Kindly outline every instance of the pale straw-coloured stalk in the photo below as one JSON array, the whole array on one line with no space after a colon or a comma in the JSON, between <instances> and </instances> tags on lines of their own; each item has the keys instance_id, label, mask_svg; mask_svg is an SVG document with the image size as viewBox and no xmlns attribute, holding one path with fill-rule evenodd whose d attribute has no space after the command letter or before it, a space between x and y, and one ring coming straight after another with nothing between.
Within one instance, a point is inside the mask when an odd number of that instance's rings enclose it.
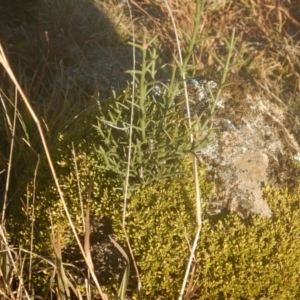
<instances>
[{"instance_id":1,"label":"pale straw-coloured stalk","mask_svg":"<svg viewBox=\"0 0 300 300\"><path fill-rule=\"evenodd\" d=\"M28 300L32 298L29 295L29 294L24 285L24 281L19 271L15 261L11 250L7 240L7 233L4 226L2 225L0 225L0 237L5 247L7 254L7 255L15 273L15 274L19 281L19 287L24 289L25 295Z\"/></svg>"},{"instance_id":2,"label":"pale straw-coloured stalk","mask_svg":"<svg viewBox=\"0 0 300 300\"><path fill-rule=\"evenodd\" d=\"M7 203L8 192L9 188L11 171L13 155L13 150L15 146L15 134L16 130L17 110L17 104L18 94L16 89L15 94L14 111L13 124L11 124L11 134L12 136L10 144L10 149L8 165L7 172L4 197L2 212L1 224L3 224L4 225L6 213ZM2 96L1 98L3 107L6 109L5 105L3 101ZM6 114L8 123L10 123L9 117L7 113Z\"/></svg>"},{"instance_id":3,"label":"pale straw-coloured stalk","mask_svg":"<svg viewBox=\"0 0 300 300\"><path fill-rule=\"evenodd\" d=\"M34 171L33 188L32 201L32 205L31 220L32 218L31 225L31 235L30 248L29 267L29 291L32 291L32 269L33 257L32 252L33 254L34 236L35 216L35 210L36 190L36 182L38 169L40 162L40 155L38 155L38 160Z\"/></svg>"},{"instance_id":4,"label":"pale straw-coloured stalk","mask_svg":"<svg viewBox=\"0 0 300 300\"><path fill-rule=\"evenodd\" d=\"M130 117L129 140L128 153L128 157L126 173L125 181L124 186L124 199L123 210L122 223L122 227L130 253L135 269L138 281L138 289L140 292L141 288L141 281L137 265L134 256L132 248L130 244L129 237L126 230L126 217L127 205L128 195L129 183L130 169L132 150L132 138L133 130L134 110L135 88L135 84L134 80L135 76L136 54L135 41L135 30L134 25L133 18L129 2L127 1L127 5L129 9L132 27L132 38L133 46L132 44L133 56L133 69L132 95L131 100Z\"/></svg>"},{"instance_id":5,"label":"pale straw-coloured stalk","mask_svg":"<svg viewBox=\"0 0 300 300\"><path fill-rule=\"evenodd\" d=\"M186 108L188 117L188 121L190 133L190 141L192 145L195 138L192 126L192 122L190 112L189 104L189 100L186 81L186 67L193 49L194 44L198 33L202 9L203 9L203 1L196 0L196 13L195 17L194 26L191 39L188 49L188 53L187 57L183 60L181 48L177 30L177 28L173 14L169 4L167 0L163 0L166 6L172 22L176 39L178 50L180 66L184 89L186 104ZM197 227L197 231L191 251L189 261L187 266L180 293L179 298L181 300L183 296L185 291L193 260L194 260L196 250L201 230L202 224L201 199L201 193L198 175L198 163L197 159L193 154L192 159L195 188L196 214ZM194 131L197 132L198 130L197 124L194 128Z\"/></svg>"},{"instance_id":6,"label":"pale straw-coloured stalk","mask_svg":"<svg viewBox=\"0 0 300 300\"><path fill-rule=\"evenodd\" d=\"M104 300L108 299L106 294L103 292L101 287L98 281L94 271L91 267L87 258L84 250L79 239L76 229L72 221L64 196L57 177L55 169L53 164L48 146L39 120L32 107L30 103L19 84L10 66L6 57L3 49L0 44L0 62L3 66L5 70L17 89L21 96L21 98L24 102L26 106L38 129L39 133L42 143L47 159L55 184L67 218L76 240L82 254L98 290L100 295Z\"/></svg>"},{"instance_id":7,"label":"pale straw-coloured stalk","mask_svg":"<svg viewBox=\"0 0 300 300\"><path fill-rule=\"evenodd\" d=\"M84 211L82 195L80 184L80 180L79 175L77 163L77 157L76 155L74 143L72 141L72 152L74 163L76 178L78 190L79 199L80 203L81 213L81 217L83 229L84 233L86 231L84 219Z\"/></svg>"}]
</instances>

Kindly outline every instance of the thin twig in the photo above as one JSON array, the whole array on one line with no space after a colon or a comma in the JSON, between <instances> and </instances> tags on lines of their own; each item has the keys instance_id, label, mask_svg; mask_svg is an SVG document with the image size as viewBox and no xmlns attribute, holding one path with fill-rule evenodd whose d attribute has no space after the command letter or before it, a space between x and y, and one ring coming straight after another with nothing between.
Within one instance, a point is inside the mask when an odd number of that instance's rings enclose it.
<instances>
[{"instance_id":1,"label":"thin twig","mask_svg":"<svg viewBox=\"0 0 300 300\"><path fill-rule=\"evenodd\" d=\"M1 239L4 244L10 261L13 267L15 273L18 278L19 282L19 288L23 287L27 299L30 300L31 298L28 293L24 285L24 281L18 270L16 263L13 257L12 251L9 246L7 239L7 234L4 226L2 225L0 225L0 235Z\"/></svg>"},{"instance_id":2,"label":"thin twig","mask_svg":"<svg viewBox=\"0 0 300 300\"><path fill-rule=\"evenodd\" d=\"M203 7L199 0L197 0L196 9L196 14L195 18L193 31L190 43L188 49L188 53L187 57L183 62L182 52L178 35L177 27L175 21L172 11L167 0L163 0L166 6L172 22L176 39L178 50L180 66L184 89L186 104L186 108L188 117L188 121L190 133L190 141L192 145L194 142L194 132L197 132L199 128L198 124L196 124L193 131L192 125L192 121L190 113L189 100L185 73L187 64L188 64L189 56L192 52L193 47L197 36L200 22L201 13ZM195 237L193 246L192 251L190 255L189 262L187 266L179 298L181 300L184 294L192 263L195 256L195 253L202 226L201 198L201 194L198 174L198 160L194 155L192 156L193 172L195 187L196 214L197 226L197 233Z\"/></svg>"},{"instance_id":3,"label":"thin twig","mask_svg":"<svg viewBox=\"0 0 300 300\"><path fill-rule=\"evenodd\" d=\"M35 169L34 174L33 185L32 204L32 209L31 220L32 218L31 227L31 239L30 248L29 267L29 290L31 293L32 289L32 268L33 254L32 256L33 250L34 233L35 217L35 208L36 190L36 183L37 173L40 161L40 155L38 155L38 160Z\"/></svg>"},{"instance_id":4,"label":"thin twig","mask_svg":"<svg viewBox=\"0 0 300 300\"><path fill-rule=\"evenodd\" d=\"M81 189L80 185L80 181L78 169L77 162L77 158L75 150L74 144L72 141L72 154L73 156L75 169L76 177L77 184L79 197L81 210L81 216L83 228L83 231L86 231L85 226L84 217L84 213L83 202Z\"/></svg>"},{"instance_id":5,"label":"thin twig","mask_svg":"<svg viewBox=\"0 0 300 300\"><path fill-rule=\"evenodd\" d=\"M81 252L89 269L90 267L86 256L73 223L61 188L56 173L51 157L49 149L39 120L32 107L30 103L19 84L11 69L7 60L3 49L0 44L0 62L3 66L9 76L18 90L27 108L35 123L38 128L39 133L49 166L61 201L69 223ZM92 276L101 297L106 300L108 299L106 294L102 290L100 286L94 271L90 270Z\"/></svg>"},{"instance_id":6,"label":"thin twig","mask_svg":"<svg viewBox=\"0 0 300 300\"><path fill-rule=\"evenodd\" d=\"M138 281L138 290L140 291L142 287L141 281L137 265L134 256L133 251L130 244L129 237L126 230L126 219L127 203L128 197L129 181L132 150L132 138L133 130L134 110L135 88L135 84L134 80L135 76L136 54L135 41L135 31L132 13L128 0L127 0L127 4L129 9L132 27L132 38L133 46L132 44L133 56L133 74L132 91L131 104L130 119L129 138L128 157L126 175L125 179L124 196L123 212L122 223L122 227L126 240L133 262L135 269Z\"/></svg>"},{"instance_id":7,"label":"thin twig","mask_svg":"<svg viewBox=\"0 0 300 300\"><path fill-rule=\"evenodd\" d=\"M15 140L16 125L17 113L17 104L18 96L17 89L15 93L14 112L14 117L12 126L11 131L12 136L10 146L10 151L8 165L7 172L5 189L3 205L2 214L1 224L3 224L4 225L6 213L7 203L8 192L9 188L11 171L13 155L14 144ZM8 114L7 117L9 119Z\"/></svg>"}]
</instances>

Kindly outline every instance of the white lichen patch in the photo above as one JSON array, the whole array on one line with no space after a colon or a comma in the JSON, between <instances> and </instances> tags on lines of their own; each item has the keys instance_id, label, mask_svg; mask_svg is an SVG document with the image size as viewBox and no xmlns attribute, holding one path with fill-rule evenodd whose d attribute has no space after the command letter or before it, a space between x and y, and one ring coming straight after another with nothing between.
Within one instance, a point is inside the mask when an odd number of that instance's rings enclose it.
<instances>
[{"instance_id":1,"label":"white lichen patch","mask_svg":"<svg viewBox=\"0 0 300 300\"><path fill-rule=\"evenodd\" d=\"M180 110L185 113L187 112L186 101L186 95L188 96L189 104L190 115L193 116L204 114L204 117L209 116L214 103L216 99L214 99L215 92L218 87L217 83L215 81L197 78L193 78L186 81L186 85L182 85L182 86L176 98L176 102L180 104ZM224 103L222 101L218 100L216 104L217 107L223 107ZM187 93L185 93L185 86L187 90Z\"/></svg>"},{"instance_id":2,"label":"white lichen patch","mask_svg":"<svg viewBox=\"0 0 300 300\"><path fill-rule=\"evenodd\" d=\"M203 161L208 165L208 171L210 178L214 180L216 187L216 201L223 201L229 209L245 217L251 214L258 214L269 219L272 215L271 209L263 198L262 186L287 182L294 176L293 170L289 168L289 162L293 160L300 163L300 149L296 140L284 125L285 116L283 111L269 100L264 94L260 93L249 84L241 81L234 84L224 89L221 96L222 102L221 106L227 109L219 109L212 121L216 128L207 145L200 149L198 153ZM201 107L208 110L210 105ZM207 98L203 97L204 102L208 102Z\"/></svg>"},{"instance_id":3,"label":"white lichen patch","mask_svg":"<svg viewBox=\"0 0 300 300\"><path fill-rule=\"evenodd\" d=\"M296 155L295 154L293 158L295 163L299 164L300 167L300 153L299 151Z\"/></svg>"}]
</instances>

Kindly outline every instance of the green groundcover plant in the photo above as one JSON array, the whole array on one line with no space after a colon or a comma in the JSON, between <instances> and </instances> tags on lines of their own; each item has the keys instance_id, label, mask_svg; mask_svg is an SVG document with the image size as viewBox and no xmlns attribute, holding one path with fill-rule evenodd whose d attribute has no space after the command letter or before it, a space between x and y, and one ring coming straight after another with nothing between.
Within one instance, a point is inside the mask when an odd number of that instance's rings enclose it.
<instances>
[{"instance_id":1,"label":"green groundcover plant","mask_svg":"<svg viewBox=\"0 0 300 300\"><path fill-rule=\"evenodd\" d=\"M218 47L209 47L209 38L196 39L201 24L200 20L204 2L197 1L197 10L192 37L186 36L189 46L182 49L185 58L181 64L174 56L174 63L163 67L156 50L152 48L152 42L160 50L154 37L149 43L145 39L141 45L133 44L142 62L140 67L130 72L134 82L111 99L105 100L100 97L91 97L91 107L69 118L62 113L56 117L65 124L51 134L51 155L70 215L78 233L87 232L86 211L92 211L94 228L105 219L111 221L113 237L120 249L130 253L123 226L125 180L130 160L128 197L126 204L126 228L133 254L130 262L137 265L143 289L138 290L133 267L121 296L119 290L121 282L120 277L98 278L109 298L125 299L125 294L131 299L175 299L179 296L197 227L195 213L195 184L191 157L196 158L197 149L206 141L196 139L191 144L189 135L204 136L209 133L211 118L215 112L213 108L208 116L193 116L189 121L179 108L182 104L173 101L182 89L185 75L194 76L198 45L205 42L208 49L215 49L206 53L208 62L215 61L221 74L220 87L213 97L215 101L214 108L229 73L239 67L245 67L243 52L238 46L242 40L240 32L233 30L229 40L219 37L214 40L223 40ZM219 215L211 215L205 204L214 202L214 185L205 178L205 166L198 161L199 185L201 192L203 214L201 233L185 293L185 299L300 299L299 277L300 227L299 187L292 190L265 186L265 198L273 210L273 219L267 220L254 215L244 220L224 209ZM86 298L93 299L94 292L85 291L82 282L73 276L71 265L77 262L65 259L63 250L76 244L66 213L50 172L49 161L42 155L36 164L31 160L23 175L17 178L17 192L13 191L5 224L10 243L1 243L1 271L5 282L12 282L11 277L31 294L48 299L51 291L62 299L70 299L71 281L73 293L79 299L79 289ZM263 54L258 53L256 58L248 62L250 71L251 64L259 69L268 70L273 68L262 68L259 60ZM168 81L157 82L157 66ZM110 261L101 260L101 254L93 252L93 258L98 258L108 269ZM12 257L7 260L9 245L14 245ZM65 103L71 105L72 95L65 95ZM12 273L7 271L12 263L17 265ZM6 237L0 226L1 238ZM230 36L225 25L226 32L221 36ZM20 119L24 120L24 113L20 112ZM22 149L22 155L29 156L26 151ZM67 104L63 112L70 110ZM94 261L95 269L100 264Z\"/></svg>"},{"instance_id":2,"label":"green groundcover plant","mask_svg":"<svg viewBox=\"0 0 300 300\"><path fill-rule=\"evenodd\" d=\"M224 211L219 215L214 216L204 213L204 221L187 295L192 299L295 299L299 297L300 212L298 191L281 190L265 188L265 196L274 211L273 220L266 220L256 216L243 220L236 215ZM150 182L144 181L139 172L132 173L127 214L126 225L137 264L140 271L144 294L139 295L132 289L127 291L131 296L140 299L174 299L178 296L185 269L190 253L190 244L195 233L194 200L194 186L188 150L179 154L182 163L175 164L173 176L163 176L164 162L155 169L151 169L154 175ZM122 135L118 136L120 143L114 151L106 149L110 155L105 160L103 152L105 145L99 126L113 135L111 124L101 122L101 111L93 113L86 114L75 132L60 135L52 153L59 175L59 179L73 220L80 232L85 218L80 211L85 211L88 204L97 219L108 218L112 221L115 240L127 248L121 226L123 206L123 183L121 174L114 172L114 157L122 157L122 148L128 145L122 143ZM22 211L16 203L17 218L12 219L10 226L18 231L18 241L25 249L29 247L31 236L31 220L34 219L34 251L45 256L51 255L52 243L50 239L51 231L56 230L61 233L62 247L75 243L68 229L69 225L64 213L46 163L42 159L37 175L37 180L27 185L27 194L20 198L28 205ZM213 193L213 185L206 181L202 167L200 183L204 202L209 200ZM137 163L136 170L152 165L151 155L145 149L143 152L147 159L143 166ZM116 282L112 282L112 287L106 286L106 293L114 295ZM111 105L111 111L124 101L123 96ZM184 132L185 127L177 128L173 125L172 130ZM131 278L130 286L135 286L135 280ZM121 164L117 170L123 170Z\"/></svg>"}]
</instances>

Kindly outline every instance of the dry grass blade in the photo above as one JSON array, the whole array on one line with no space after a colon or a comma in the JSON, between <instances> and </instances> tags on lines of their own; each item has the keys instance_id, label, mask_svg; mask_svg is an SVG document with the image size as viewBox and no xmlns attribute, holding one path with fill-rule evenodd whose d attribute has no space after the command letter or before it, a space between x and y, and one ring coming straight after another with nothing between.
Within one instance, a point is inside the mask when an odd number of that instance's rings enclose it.
<instances>
[{"instance_id":1,"label":"dry grass blade","mask_svg":"<svg viewBox=\"0 0 300 300\"><path fill-rule=\"evenodd\" d=\"M77 158L75 150L74 144L72 141L72 153L74 160L74 164L76 177L77 181L78 191L79 199L80 201L81 215L83 226L83 230L85 231L84 214L83 202L81 189L80 185L80 181L78 169L77 162Z\"/></svg>"},{"instance_id":2,"label":"dry grass blade","mask_svg":"<svg viewBox=\"0 0 300 300\"><path fill-rule=\"evenodd\" d=\"M11 135L10 150L8 166L7 171L6 181L4 197L2 213L2 217L1 222L3 224L5 223L5 219L7 204L7 200L9 188L11 172L12 163L13 153L15 138L16 127L17 113L17 98L18 100L17 91L15 94L14 113L13 122L11 130ZM9 116L6 114L7 119L9 120ZM5 106L3 102L4 108Z\"/></svg>"},{"instance_id":3,"label":"dry grass blade","mask_svg":"<svg viewBox=\"0 0 300 300\"><path fill-rule=\"evenodd\" d=\"M31 291L33 287L32 286L32 269L33 257L32 252L33 254L34 239L35 213L35 209L36 189L36 185L37 173L40 161L40 155L38 155L38 160L35 169L34 174L33 187L33 191L32 200L33 198L32 205L32 212L31 216L32 220L31 225L31 236L30 249L29 268L29 291Z\"/></svg>"},{"instance_id":4,"label":"dry grass blade","mask_svg":"<svg viewBox=\"0 0 300 300\"><path fill-rule=\"evenodd\" d=\"M191 280L190 280L188 285L186 289L186 294L184 298L184 300L188 300L192 298L194 292L193 281L195 275L196 265L194 264L190 273L191 273Z\"/></svg>"},{"instance_id":5,"label":"dry grass blade","mask_svg":"<svg viewBox=\"0 0 300 300\"><path fill-rule=\"evenodd\" d=\"M57 279L58 287L58 293L59 297L61 300L65 300L70 299L70 295L71 296L69 287L73 286L72 285L65 273L65 272L62 261L62 256L60 242L60 236L59 232L57 232L56 237L52 236L52 239L55 257L55 262ZM75 290L75 288L72 289Z\"/></svg>"},{"instance_id":6,"label":"dry grass blade","mask_svg":"<svg viewBox=\"0 0 300 300\"><path fill-rule=\"evenodd\" d=\"M5 249L5 245L1 240L0 245L0 252L1 250L0 257L0 267L1 265L0 274L0 292L5 298L7 294L9 294L10 289L9 280L11 272L12 271L10 267L9 258Z\"/></svg>"},{"instance_id":7,"label":"dry grass blade","mask_svg":"<svg viewBox=\"0 0 300 300\"><path fill-rule=\"evenodd\" d=\"M57 177L53 162L52 161L49 149L39 120L32 107L30 103L19 84L7 60L3 49L0 44L0 62L3 66L5 70L14 84L21 96L29 112L35 123L38 128L39 133L42 143L47 159L58 193L71 228L78 245L85 260L88 265L89 266L84 250L81 244L77 233L74 225L71 218L62 190ZM94 272L90 270L94 281L96 285L100 295L103 299L107 299L107 295L103 292L99 284L96 276Z\"/></svg>"},{"instance_id":8,"label":"dry grass blade","mask_svg":"<svg viewBox=\"0 0 300 300\"><path fill-rule=\"evenodd\" d=\"M132 92L130 112L130 121L129 136L128 159L126 174L124 182L124 201L122 221L122 227L126 240L133 262L138 280L138 290L141 290L142 285L139 273L137 266L130 243L128 235L126 229L126 222L127 202L128 198L129 180L131 164L132 146L133 127L134 115L134 105L136 93L135 92L135 84L133 81L132 88ZM130 6L129 1L127 0L127 5L129 9L132 27L132 42L133 46L132 50L133 54L133 78L135 78L136 69L135 68L136 63L135 30L134 25L133 18Z\"/></svg>"},{"instance_id":9,"label":"dry grass blade","mask_svg":"<svg viewBox=\"0 0 300 300\"><path fill-rule=\"evenodd\" d=\"M14 258L13 252L8 243L7 238L7 234L5 228L2 226L0 226L0 230L1 244L2 244L5 251L6 255L5 259L6 265L10 265L12 271L18 279L19 280L19 284L18 291L19 289L19 294L23 294L24 292L23 298L30 299L31 299L28 292L25 287L24 285L24 281L17 266L16 261ZM6 274L8 275L7 271ZM9 285L6 286L9 287Z\"/></svg>"},{"instance_id":10,"label":"dry grass blade","mask_svg":"<svg viewBox=\"0 0 300 300\"><path fill-rule=\"evenodd\" d=\"M123 256L126 260L126 267L123 276L121 284L119 290L118 296L120 300L124 300L126 296L126 293L129 280L130 270L130 263L129 258L127 254L121 246L110 236L109 238L114 245Z\"/></svg>"},{"instance_id":11,"label":"dry grass blade","mask_svg":"<svg viewBox=\"0 0 300 300\"><path fill-rule=\"evenodd\" d=\"M193 246L189 261L187 266L180 293L179 298L181 300L184 294L192 263L194 257L198 242L201 230L202 224L201 199L201 194L199 181L198 174L198 163L197 159L194 155L192 158L193 166L193 171L195 186L196 213L197 227L197 233L195 237ZM192 145L195 139L192 129L192 123L191 119L189 103L190 103L188 95L186 80L186 68L189 58L190 53L187 58L183 61L182 55L182 51L179 40L177 32L178 32L174 17L173 16L172 11L167 0L163 0L167 8L172 21L176 38L178 50L181 73L184 85L184 89L186 104L186 108L188 116L189 128L191 132L190 137L190 141ZM201 13L203 9L203 3L198 0L196 2L196 14L194 22L194 27L191 40L188 48L188 52L192 53L193 46L194 46L200 23ZM198 130L198 123L194 129L196 133Z\"/></svg>"},{"instance_id":12,"label":"dry grass blade","mask_svg":"<svg viewBox=\"0 0 300 300\"><path fill-rule=\"evenodd\" d=\"M87 263L89 267L89 270L94 270L94 266L92 260L90 248L90 232L91 234L90 225L90 208L88 207L86 212L85 225L85 229L84 244L84 248L87 259Z\"/></svg>"},{"instance_id":13,"label":"dry grass blade","mask_svg":"<svg viewBox=\"0 0 300 300\"><path fill-rule=\"evenodd\" d=\"M88 277L86 283L86 288L88 296L88 298L91 298L91 291L90 286L91 288L90 279L90 270L94 271L94 267L91 254L90 239L91 230L90 221L90 208L88 205L86 213L85 222L84 229L85 227L84 244L84 248L87 260L88 268ZM91 189L90 187L89 193L91 193ZM91 186L91 181L90 184Z\"/></svg>"}]
</instances>

